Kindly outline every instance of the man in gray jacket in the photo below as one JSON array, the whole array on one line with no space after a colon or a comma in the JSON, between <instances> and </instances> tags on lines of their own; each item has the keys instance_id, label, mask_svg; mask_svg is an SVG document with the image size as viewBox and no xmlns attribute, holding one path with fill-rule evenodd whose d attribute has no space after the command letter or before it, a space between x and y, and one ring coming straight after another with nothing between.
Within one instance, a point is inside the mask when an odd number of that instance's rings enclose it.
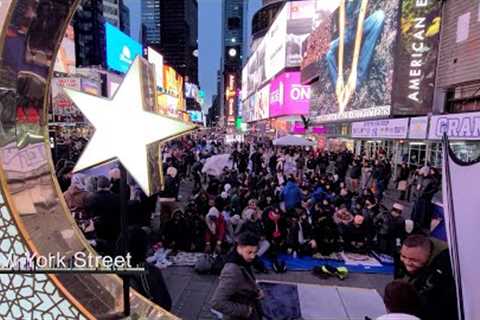
<instances>
[{"instance_id":1,"label":"man in gray jacket","mask_svg":"<svg viewBox=\"0 0 480 320\"><path fill-rule=\"evenodd\" d=\"M260 301L263 297L263 292L258 287L251 266L256 254L258 247L259 238L250 232L246 232L239 235L237 239L237 244L235 248L228 257L219 279L219 283L211 301L212 308L217 311L223 314L224 320L260 320L262 316Z\"/></svg>"}]
</instances>

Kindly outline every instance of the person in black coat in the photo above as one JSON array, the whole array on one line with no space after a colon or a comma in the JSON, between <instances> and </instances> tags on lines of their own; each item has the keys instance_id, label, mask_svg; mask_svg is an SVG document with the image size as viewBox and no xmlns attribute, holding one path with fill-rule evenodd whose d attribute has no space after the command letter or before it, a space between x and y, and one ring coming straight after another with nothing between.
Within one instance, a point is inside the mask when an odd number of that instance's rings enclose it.
<instances>
[{"instance_id":1,"label":"person in black coat","mask_svg":"<svg viewBox=\"0 0 480 320\"><path fill-rule=\"evenodd\" d=\"M119 235L120 231L120 199L119 195L115 194L110 191L110 181L104 176L99 176L97 180L98 191L90 198L87 204L88 211L91 213L94 218L95 231L97 239L106 241L109 247L113 246Z\"/></svg>"},{"instance_id":2,"label":"person in black coat","mask_svg":"<svg viewBox=\"0 0 480 320\"><path fill-rule=\"evenodd\" d=\"M318 253L327 256L334 252L339 251L339 233L337 225L334 222L330 214L323 209L316 206L315 219L313 223L312 234L312 239L309 243L311 250L311 254Z\"/></svg>"},{"instance_id":3,"label":"person in black coat","mask_svg":"<svg viewBox=\"0 0 480 320\"><path fill-rule=\"evenodd\" d=\"M148 244L148 240L145 231L138 227L131 227L129 230L129 235L128 250L131 256L132 267L145 267L145 273L137 273L130 277L130 282L133 288L148 299L168 311L170 311L172 306L172 300L160 269L153 265L145 261Z\"/></svg>"},{"instance_id":4,"label":"person in black coat","mask_svg":"<svg viewBox=\"0 0 480 320\"><path fill-rule=\"evenodd\" d=\"M358 190L359 182L361 175L362 171L361 173L362 166L360 161L359 160L355 160L353 163L350 173L351 182L352 186L352 189L354 192Z\"/></svg>"},{"instance_id":5,"label":"person in black coat","mask_svg":"<svg viewBox=\"0 0 480 320\"><path fill-rule=\"evenodd\" d=\"M431 231L430 230L430 226L433 213L433 208L432 199L434 195L438 192L440 188L440 184L435 172L432 174L429 172L433 169L429 169L422 172L424 176L419 192L418 198L415 203L412 213L412 219L417 227L427 232Z\"/></svg>"},{"instance_id":6,"label":"person in black coat","mask_svg":"<svg viewBox=\"0 0 480 320\"><path fill-rule=\"evenodd\" d=\"M458 320L456 287L451 266L449 251L446 243L442 241L422 235L411 235L403 243L400 253L401 266L400 271L397 277L412 284L418 292L421 302L421 319L426 320L434 320L441 319Z\"/></svg>"}]
</instances>

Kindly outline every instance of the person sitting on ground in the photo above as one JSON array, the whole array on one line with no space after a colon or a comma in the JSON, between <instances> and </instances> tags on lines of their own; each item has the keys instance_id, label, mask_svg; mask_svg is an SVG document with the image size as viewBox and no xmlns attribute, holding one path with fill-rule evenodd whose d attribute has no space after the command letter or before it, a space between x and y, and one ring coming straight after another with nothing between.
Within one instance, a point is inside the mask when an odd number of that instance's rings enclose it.
<instances>
[{"instance_id":1,"label":"person sitting on ground","mask_svg":"<svg viewBox=\"0 0 480 320\"><path fill-rule=\"evenodd\" d=\"M458 319L456 289L451 266L449 251L446 243L436 239L427 237L423 235L411 235L405 239L401 248L400 255L401 264L400 268L399 277L413 285L420 296L421 302L421 319L426 320L448 319L454 320Z\"/></svg>"},{"instance_id":2,"label":"person sitting on ground","mask_svg":"<svg viewBox=\"0 0 480 320\"><path fill-rule=\"evenodd\" d=\"M295 208L301 204L302 198L302 193L300 189L296 183L294 177L290 176L286 185L282 192L281 197L285 204L285 209L287 210Z\"/></svg>"},{"instance_id":3,"label":"person sitting on ground","mask_svg":"<svg viewBox=\"0 0 480 320\"><path fill-rule=\"evenodd\" d=\"M388 314L379 317L375 320L419 320L420 312L420 299L413 285L403 281L395 280L386 285L383 299L388 313Z\"/></svg>"},{"instance_id":4,"label":"person sitting on ground","mask_svg":"<svg viewBox=\"0 0 480 320\"><path fill-rule=\"evenodd\" d=\"M251 265L255 258L258 247L259 238L248 232L239 235L237 239L237 244L235 248L229 255L219 278L219 283L210 302L213 309L222 314L224 320L258 320L262 319L262 311L260 301L263 297L263 293L257 284Z\"/></svg>"},{"instance_id":5,"label":"person sitting on ground","mask_svg":"<svg viewBox=\"0 0 480 320\"><path fill-rule=\"evenodd\" d=\"M371 247L371 243L372 239L371 229L363 216L359 214L354 216L353 222L345 226L344 230L342 235L344 240L344 249L349 252L361 254L367 254Z\"/></svg>"},{"instance_id":6,"label":"person sitting on ground","mask_svg":"<svg viewBox=\"0 0 480 320\"><path fill-rule=\"evenodd\" d=\"M324 256L327 256L335 252L339 251L339 234L337 226L334 222L331 216L324 210L319 207L316 213L316 219L313 224L312 239L309 243L309 245L312 250L312 254L318 253Z\"/></svg>"}]
</instances>

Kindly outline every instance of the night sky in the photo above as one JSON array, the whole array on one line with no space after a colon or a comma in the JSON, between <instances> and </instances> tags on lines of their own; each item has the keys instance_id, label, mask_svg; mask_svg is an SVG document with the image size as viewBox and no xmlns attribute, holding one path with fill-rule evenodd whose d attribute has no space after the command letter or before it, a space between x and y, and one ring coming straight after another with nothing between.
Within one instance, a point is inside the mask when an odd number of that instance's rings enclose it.
<instances>
[{"instance_id":1,"label":"night sky","mask_svg":"<svg viewBox=\"0 0 480 320\"><path fill-rule=\"evenodd\" d=\"M210 107L212 95L216 94L216 73L219 67L220 60L221 32L221 0L198 0L199 8L199 79L201 88L206 91L206 97L205 108ZM125 3L130 8L131 30L131 36L139 41L141 13L141 0L126 0ZM250 30L251 18L257 9L261 7L261 0L249 0L249 7L248 30Z\"/></svg>"}]
</instances>

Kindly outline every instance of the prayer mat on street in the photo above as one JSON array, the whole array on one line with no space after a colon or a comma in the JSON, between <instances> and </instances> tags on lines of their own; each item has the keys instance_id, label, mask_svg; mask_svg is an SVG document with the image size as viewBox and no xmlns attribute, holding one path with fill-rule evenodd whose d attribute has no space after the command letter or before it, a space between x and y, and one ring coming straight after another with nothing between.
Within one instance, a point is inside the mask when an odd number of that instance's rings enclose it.
<instances>
[{"instance_id":1,"label":"prayer mat on street","mask_svg":"<svg viewBox=\"0 0 480 320\"><path fill-rule=\"evenodd\" d=\"M205 255L204 253L194 252L179 252L174 256L169 256L169 260L176 266L195 266L195 265L199 259L203 257Z\"/></svg>"},{"instance_id":2,"label":"prayer mat on street","mask_svg":"<svg viewBox=\"0 0 480 320\"><path fill-rule=\"evenodd\" d=\"M258 283L264 292L265 297L262 301L262 307L264 315L264 319L273 320L294 320L298 319L307 320L364 320L366 316L374 319L386 313L382 299L376 290L355 288L324 286L305 284L287 283L279 282L263 281Z\"/></svg>"},{"instance_id":3,"label":"prayer mat on street","mask_svg":"<svg viewBox=\"0 0 480 320\"><path fill-rule=\"evenodd\" d=\"M347 254L343 256L348 259L344 260L318 259L308 256L295 258L290 255L280 255L279 259L285 263L287 267L287 270L294 271L311 271L315 266L329 265L333 267L346 267L350 271L348 272L359 273L392 274L394 270L393 264L383 264L376 260L366 255L364 259L360 259L360 255ZM272 269L272 262L265 258L263 260L267 268Z\"/></svg>"}]
</instances>

